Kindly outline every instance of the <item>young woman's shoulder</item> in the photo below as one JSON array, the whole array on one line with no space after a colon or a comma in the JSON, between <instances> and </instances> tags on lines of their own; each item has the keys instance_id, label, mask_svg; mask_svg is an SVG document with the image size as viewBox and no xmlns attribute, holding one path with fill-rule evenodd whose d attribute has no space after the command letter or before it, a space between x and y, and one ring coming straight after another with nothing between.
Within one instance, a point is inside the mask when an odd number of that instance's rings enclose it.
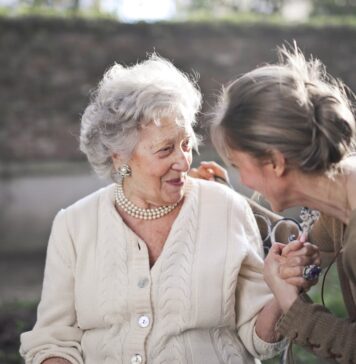
<instances>
[{"instance_id":1,"label":"young woman's shoulder","mask_svg":"<svg viewBox=\"0 0 356 364\"><path fill-rule=\"evenodd\" d=\"M344 161L343 166L347 175L347 186L349 203L352 210L356 210L356 153L354 153L351 155Z\"/></svg>"}]
</instances>

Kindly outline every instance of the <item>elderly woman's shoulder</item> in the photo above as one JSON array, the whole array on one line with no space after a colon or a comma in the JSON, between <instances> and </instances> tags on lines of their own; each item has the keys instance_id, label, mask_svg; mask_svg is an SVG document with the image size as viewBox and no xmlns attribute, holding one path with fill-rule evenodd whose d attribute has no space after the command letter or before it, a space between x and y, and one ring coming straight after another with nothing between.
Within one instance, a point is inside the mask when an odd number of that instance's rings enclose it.
<instances>
[{"instance_id":1,"label":"elderly woman's shoulder","mask_svg":"<svg viewBox=\"0 0 356 364\"><path fill-rule=\"evenodd\" d=\"M89 215L91 211L96 212L100 206L108 206L113 205L114 191L114 183L99 189L80 199L75 202L62 210L63 211L69 214L82 215Z\"/></svg>"},{"instance_id":2,"label":"elderly woman's shoulder","mask_svg":"<svg viewBox=\"0 0 356 364\"><path fill-rule=\"evenodd\" d=\"M194 183L198 184L203 193L207 194L212 198L218 201L222 199L230 201L244 208L248 205L245 197L231 188L224 184L219 182L203 180L204 179L194 179Z\"/></svg>"}]
</instances>

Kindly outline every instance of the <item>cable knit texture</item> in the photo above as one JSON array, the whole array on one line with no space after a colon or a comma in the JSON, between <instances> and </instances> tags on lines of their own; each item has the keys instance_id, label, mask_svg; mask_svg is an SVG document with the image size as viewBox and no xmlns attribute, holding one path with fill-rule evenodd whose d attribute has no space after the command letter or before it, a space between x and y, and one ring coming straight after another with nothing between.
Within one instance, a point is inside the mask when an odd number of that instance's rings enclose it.
<instances>
[{"instance_id":1,"label":"cable knit texture","mask_svg":"<svg viewBox=\"0 0 356 364\"><path fill-rule=\"evenodd\" d=\"M317 355L324 358L333 359L340 363L351 364L356 364L356 264L356 210L354 210L344 234L344 227L341 221L322 215L312 233L311 241L319 246L324 265L342 248L341 254L337 260L338 271L345 304L349 314L349 319L342 319L334 315L325 307L313 303L307 295L301 295L294 303L286 314L280 320L277 326L280 333L312 351Z\"/></svg>"},{"instance_id":2,"label":"cable knit texture","mask_svg":"<svg viewBox=\"0 0 356 364\"><path fill-rule=\"evenodd\" d=\"M272 296L263 280L262 269L262 249L257 227L250 209L244 198L225 187L215 183L188 179L184 203L171 229L162 253L150 270L147 245L125 225L114 206L114 184L102 189L59 212L54 221L49 242L41 301L39 306L37 322L32 331L22 334L20 351L27 363L39 364L46 358L53 356L64 357L72 363L103 364L131 363L133 356L139 355L143 363L248 364L276 355L284 346L284 342L270 344L260 340L255 331L255 323L258 313Z\"/></svg>"}]
</instances>

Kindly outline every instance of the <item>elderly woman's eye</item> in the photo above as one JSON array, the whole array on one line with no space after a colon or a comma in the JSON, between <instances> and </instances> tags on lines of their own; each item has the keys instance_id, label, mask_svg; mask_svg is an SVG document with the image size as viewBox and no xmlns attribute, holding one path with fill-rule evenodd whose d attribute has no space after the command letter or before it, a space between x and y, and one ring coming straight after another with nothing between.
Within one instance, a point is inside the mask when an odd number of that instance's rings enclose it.
<instances>
[{"instance_id":1,"label":"elderly woman's eye","mask_svg":"<svg viewBox=\"0 0 356 364\"><path fill-rule=\"evenodd\" d=\"M166 146L168 147L161 148L159 151L159 152L164 153L170 152L172 148L172 146Z\"/></svg>"},{"instance_id":2,"label":"elderly woman's eye","mask_svg":"<svg viewBox=\"0 0 356 364\"><path fill-rule=\"evenodd\" d=\"M192 143L190 139L189 139L185 141L184 141L182 145L183 149L188 150L190 150L192 147Z\"/></svg>"}]
</instances>

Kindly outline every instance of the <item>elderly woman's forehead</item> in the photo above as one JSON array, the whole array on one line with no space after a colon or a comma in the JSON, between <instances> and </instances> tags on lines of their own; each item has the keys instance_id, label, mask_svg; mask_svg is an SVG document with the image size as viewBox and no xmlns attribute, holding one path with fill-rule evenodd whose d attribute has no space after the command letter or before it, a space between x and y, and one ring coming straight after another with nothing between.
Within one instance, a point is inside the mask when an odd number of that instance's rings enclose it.
<instances>
[{"instance_id":1,"label":"elderly woman's forehead","mask_svg":"<svg viewBox=\"0 0 356 364\"><path fill-rule=\"evenodd\" d=\"M166 123L160 123L158 124L152 123L142 130L142 136L141 134L143 140L148 138L154 144L163 142L167 140L171 140L175 139L184 138L193 134L193 130L190 124L181 125L174 122L168 122L170 123L164 122Z\"/></svg>"},{"instance_id":2,"label":"elderly woman's forehead","mask_svg":"<svg viewBox=\"0 0 356 364\"><path fill-rule=\"evenodd\" d=\"M192 132L192 127L190 123L174 119L162 118L162 119L156 122L153 121L144 128L149 130L147 131L153 133L158 134L191 134Z\"/></svg>"},{"instance_id":3,"label":"elderly woman's forehead","mask_svg":"<svg viewBox=\"0 0 356 364\"><path fill-rule=\"evenodd\" d=\"M156 135L159 137L166 138L164 137L173 138L177 138L189 136L193 134L193 131L190 125L176 125L174 126L168 127L164 127L162 128L158 127Z\"/></svg>"}]
</instances>

